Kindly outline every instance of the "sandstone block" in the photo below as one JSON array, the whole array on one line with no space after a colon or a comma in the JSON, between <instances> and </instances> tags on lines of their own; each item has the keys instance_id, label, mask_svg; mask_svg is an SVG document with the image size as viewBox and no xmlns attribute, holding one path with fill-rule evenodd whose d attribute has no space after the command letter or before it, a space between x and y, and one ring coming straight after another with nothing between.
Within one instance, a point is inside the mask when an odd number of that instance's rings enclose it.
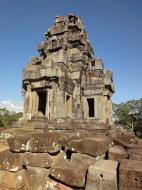
<instances>
[{"instance_id":1,"label":"sandstone block","mask_svg":"<svg viewBox=\"0 0 142 190\"><path fill-rule=\"evenodd\" d=\"M25 152L29 150L29 137L25 136L15 136L8 139L8 144L10 148L11 151L16 152Z\"/></svg>"},{"instance_id":2,"label":"sandstone block","mask_svg":"<svg viewBox=\"0 0 142 190\"><path fill-rule=\"evenodd\" d=\"M100 160L93 165L89 167L87 177L86 185L85 190L117 190L117 170L118 162L110 160Z\"/></svg>"},{"instance_id":3,"label":"sandstone block","mask_svg":"<svg viewBox=\"0 0 142 190\"><path fill-rule=\"evenodd\" d=\"M131 138L133 137L131 135L127 135L123 134L124 135L118 135L114 137L112 137L113 141L115 145L119 145L125 147L127 147L128 144L131 144L131 141L132 143L134 139L134 143L135 143L135 139Z\"/></svg>"},{"instance_id":4,"label":"sandstone block","mask_svg":"<svg viewBox=\"0 0 142 190\"><path fill-rule=\"evenodd\" d=\"M60 146L59 141L60 135L58 133L52 132L53 133L47 132L49 133L36 133L31 135L30 150L30 152L36 152L43 153L41 152L55 153L59 152L61 148L61 144Z\"/></svg>"},{"instance_id":5,"label":"sandstone block","mask_svg":"<svg viewBox=\"0 0 142 190\"><path fill-rule=\"evenodd\" d=\"M93 138L88 138L77 140L72 140L70 143L69 147L72 151L81 153L93 156L98 156L102 155L106 153L111 142L110 138L106 137L91 137Z\"/></svg>"},{"instance_id":6,"label":"sandstone block","mask_svg":"<svg viewBox=\"0 0 142 190\"><path fill-rule=\"evenodd\" d=\"M88 155L77 153L73 153L71 156L71 160L72 162L76 162L85 166L88 168L88 167L96 162L96 158Z\"/></svg>"},{"instance_id":7,"label":"sandstone block","mask_svg":"<svg viewBox=\"0 0 142 190\"><path fill-rule=\"evenodd\" d=\"M138 190L142 189L142 161L132 160L121 160L119 171L119 188L120 190L124 190L129 189Z\"/></svg>"},{"instance_id":8,"label":"sandstone block","mask_svg":"<svg viewBox=\"0 0 142 190\"><path fill-rule=\"evenodd\" d=\"M23 165L30 166L39 167L46 168L50 168L52 164L52 157L47 153L31 153L27 152L29 153L25 153L23 160Z\"/></svg>"},{"instance_id":9,"label":"sandstone block","mask_svg":"<svg viewBox=\"0 0 142 190\"><path fill-rule=\"evenodd\" d=\"M82 165L75 162L71 162L67 160L63 161L65 162L61 162L59 163L54 165L50 170L50 172L51 176L65 184L69 186L76 187L84 187L85 185L86 170L87 169L82 166Z\"/></svg>"},{"instance_id":10,"label":"sandstone block","mask_svg":"<svg viewBox=\"0 0 142 190\"><path fill-rule=\"evenodd\" d=\"M52 165L62 162L64 162L64 159L65 161L67 157L65 152L61 150L57 155L52 155Z\"/></svg>"},{"instance_id":11,"label":"sandstone block","mask_svg":"<svg viewBox=\"0 0 142 190\"><path fill-rule=\"evenodd\" d=\"M49 170L44 168L35 167L27 166L28 179L29 181L30 190L45 190L43 189L47 190L46 186L45 185L48 180Z\"/></svg>"},{"instance_id":12,"label":"sandstone block","mask_svg":"<svg viewBox=\"0 0 142 190\"><path fill-rule=\"evenodd\" d=\"M50 179L46 182L46 185L44 186L44 190L73 190L73 189L69 187L58 182L54 181Z\"/></svg>"},{"instance_id":13,"label":"sandstone block","mask_svg":"<svg viewBox=\"0 0 142 190\"><path fill-rule=\"evenodd\" d=\"M127 149L129 155L129 159L132 160L137 160L142 161L142 149L140 148L135 148L137 149L133 148L129 148L131 149Z\"/></svg>"},{"instance_id":14,"label":"sandstone block","mask_svg":"<svg viewBox=\"0 0 142 190\"><path fill-rule=\"evenodd\" d=\"M126 151L123 147L118 145L114 145L113 147L109 148L108 155L110 160L114 160L120 162L122 158L123 159L126 159L128 157L128 153Z\"/></svg>"},{"instance_id":15,"label":"sandstone block","mask_svg":"<svg viewBox=\"0 0 142 190\"><path fill-rule=\"evenodd\" d=\"M27 185L28 181L27 183L27 175L25 170L24 169L16 172L11 172L3 170L0 170L0 187L2 188L17 189L23 188L23 187Z\"/></svg>"},{"instance_id":16,"label":"sandstone block","mask_svg":"<svg viewBox=\"0 0 142 190\"><path fill-rule=\"evenodd\" d=\"M10 147L6 144L0 144L0 152L2 152L9 149Z\"/></svg>"},{"instance_id":17,"label":"sandstone block","mask_svg":"<svg viewBox=\"0 0 142 190\"><path fill-rule=\"evenodd\" d=\"M23 168L22 166L22 162L23 154L18 153L20 154L10 152L9 150L5 150L7 151L0 152L0 170L5 170L15 172L22 169Z\"/></svg>"}]
</instances>

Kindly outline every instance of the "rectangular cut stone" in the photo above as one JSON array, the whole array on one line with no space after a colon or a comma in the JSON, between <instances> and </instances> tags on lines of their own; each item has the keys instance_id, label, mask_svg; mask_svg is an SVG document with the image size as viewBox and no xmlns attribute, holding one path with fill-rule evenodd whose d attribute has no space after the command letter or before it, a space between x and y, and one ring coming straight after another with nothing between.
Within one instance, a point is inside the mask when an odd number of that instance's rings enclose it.
<instances>
[{"instance_id":1,"label":"rectangular cut stone","mask_svg":"<svg viewBox=\"0 0 142 190\"><path fill-rule=\"evenodd\" d=\"M140 148L131 148L127 150L129 155L129 159L132 160L137 160L142 161L142 147Z\"/></svg>"},{"instance_id":2,"label":"rectangular cut stone","mask_svg":"<svg viewBox=\"0 0 142 190\"><path fill-rule=\"evenodd\" d=\"M114 160L119 162L122 160L120 159L124 159L128 157L128 153L126 151L123 147L118 145L114 145L113 147L109 148L108 155L110 160Z\"/></svg>"},{"instance_id":3,"label":"rectangular cut stone","mask_svg":"<svg viewBox=\"0 0 142 190\"><path fill-rule=\"evenodd\" d=\"M3 170L0 170L0 188L18 189L22 188L27 185L28 181L27 183L27 175L25 170L24 169L16 172L11 172Z\"/></svg>"},{"instance_id":4,"label":"rectangular cut stone","mask_svg":"<svg viewBox=\"0 0 142 190\"><path fill-rule=\"evenodd\" d=\"M121 134L123 135L121 135L119 134L114 137L112 137L113 140L115 145L119 145L125 147L127 147L128 143L129 145L133 139L134 138L130 135Z\"/></svg>"},{"instance_id":5,"label":"rectangular cut stone","mask_svg":"<svg viewBox=\"0 0 142 190\"><path fill-rule=\"evenodd\" d=\"M122 190L132 189L135 190L141 190L142 188L142 161L132 160L128 160L124 159L126 160L122 160L120 164L119 173L119 189Z\"/></svg>"},{"instance_id":6,"label":"rectangular cut stone","mask_svg":"<svg viewBox=\"0 0 142 190\"><path fill-rule=\"evenodd\" d=\"M23 168L22 165L23 154L18 153L20 154L10 152L9 150L5 150L7 151L0 152L0 170L5 170L15 172L22 169Z\"/></svg>"},{"instance_id":7,"label":"rectangular cut stone","mask_svg":"<svg viewBox=\"0 0 142 190\"><path fill-rule=\"evenodd\" d=\"M6 144L0 144L0 152L2 152L9 149L10 147Z\"/></svg>"},{"instance_id":8,"label":"rectangular cut stone","mask_svg":"<svg viewBox=\"0 0 142 190\"><path fill-rule=\"evenodd\" d=\"M27 170L29 182L30 190L41 190L45 189L46 190L46 186L45 186L49 178L48 179L49 171L49 170L44 168L36 167L27 166Z\"/></svg>"},{"instance_id":9,"label":"rectangular cut stone","mask_svg":"<svg viewBox=\"0 0 142 190\"><path fill-rule=\"evenodd\" d=\"M118 162L110 160L99 160L99 161L95 163L96 164L90 166L88 170L87 178L85 190L117 190L117 170Z\"/></svg>"},{"instance_id":10,"label":"rectangular cut stone","mask_svg":"<svg viewBox=\"0 0 142 190\"><path fill-rule=\"evenodd\" d=\"M25 153L24 157L23 158L23 164L27 166L41 167L46 168L50 168L52 164L52 157L47 153Z\"/></svg>"},{"instance_id":11,"label":"rectangular cut stone","mask_svg":"<svg viewBox=\"0 0 142 190\"><path fill-rule=\"evenodd\" d=\"M87 138L76 140L72 140L69 145L69 148L73 151L89 155L94 156L98 156L102 155L106 153L111 142L110 138L108 137L90 137L92 138Z\"/></svg>"},{"instance_id":12,"label":"rectangular cut stone","mask_svg":"<svg viewBox=\"0 0 142 190\"><path fill-rule=\"evenodd\" d=\"M31 135L30 148L30 152L36 152L43 153L41 152L55 153L59 152L61 148L61 144L60 146L59 141L60 135L58 133L54 132L50 133L51 132L47 132L45 133L35 133Z\"/></svg>"},{"instance_id":13,"label":"rectangular cut stone","mask_svg":"<svg viewBox=\"0 0 142 190\"><path fill-rule=\"evenodd\" d=\"M71 156L71 161L75 162L79 162L78 163L83 165L87 167L87 168L91 165L95 163L97 161L96 158L85 154L75 153L74 152Z\"/></svg>"},{"instance_id":14,"label":"rectangular cut stone","mask_svg":"<svg viewBox=\"0 0 142 190\"><path fill-rule=\"evenodd\" d=\"M30 188L29 190L74 190L69 187L58 182L54 181L53 180L49 178L49 170L44 168L36 167L27 166L27 170L29 182Z\"/></svg>"},{"instance_id":15,"label":"rectangular cut stone","mask_svg":"<svg viewBox=\"0 0 142 190\"><path fill-rule=\"evenodd\" d=\"M78 187L83 187L85 186L85 182L86 172L87 171L86 167L83 167L82 164L80 164L76 162L71 162L67 160L64 160L64 163L62 160L56 164L50 169L50 173L55 179L60 181L65 184L69 186L72 186L77 188Z\"/></svg>"},{"instance_id":16,"label":"rectangular cut stone","mask_svg":"<svg viewBox=\"0 0 142 190\"><path fill-rule=\"evenodd\" d=\"M54 181L50 179L49 180L45 182L47 183L43 186L45 187L44 190L75 190L65 185L58 182Z\"/></svg>"},{"instance_id":17,"label":"rectangular cut stone","mask_svg":"<svg viewBox=\"0 0 142 190\"><path fill-rule=\"evenodd\" d=\"M15 136L8 139L8 144L10 148L11 151L16 152L24 152L29 151L29 137L25 136Z\"/></svg>"}]
</instances>

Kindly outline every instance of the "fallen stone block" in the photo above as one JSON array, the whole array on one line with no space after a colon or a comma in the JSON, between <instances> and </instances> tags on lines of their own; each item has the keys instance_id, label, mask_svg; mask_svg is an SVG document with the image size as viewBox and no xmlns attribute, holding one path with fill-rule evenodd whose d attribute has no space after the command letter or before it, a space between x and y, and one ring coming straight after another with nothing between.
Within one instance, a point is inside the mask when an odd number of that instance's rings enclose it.
<instances>
[{"instance_id":1,"label":"fallen stone block","mask_svg":"<svg viewBox=\"0 0 142 190\"><path fill-rule=\"evenodd\" d=\"M51 153L56 153L60 151L61 149L61 145L59 143L60 134L55 132L49 132L47 133L34 133L31 135L30 148L30 152L34 152L37 153L35 152L42 153L47 152L53 154Z\"/></svg>"},{"instance_id":2,"label":"fallen stone block","mask_svg":"<svg viewBox=\"0 0 142 190\"><path fill-rule=\"evenodd\" d=\"M71 156L71 160L72 162L76 162L85 166L88 168L89 166L93 164L97 161L96 158L85 154L75 153L74 152Z\"/></svg>"},{"instance_id":3,"label":"fallen stone block","mask_svg":"<svg viewBox=\"0 0 142 190\"><path fill-rule=\"evenodd\" d=\"M7 151L0 152L0 170L5 170L15 172L19 170L23 169L22 164L23 154L18 153L20 154L10 152L9 150L5 150Z\"/></svg>"},{"instance_id":4,"label":"fallen stone block","mask_svg":"<svg viewBox=\"0 0 142 190\"><path fill-rule=\"evenodd\" d=\"M129 159L132 160L137 160L142 161L142 148L136 148L138 149L132 148L128 149L127 150L129 155Z\"/></svg>"},{"instance_id":5,"label":"fallen stone block","mask_svg":"<svg viewBox=\"0 0 142 190\"><path fill-rule=\"evenodd\" d=\"M12 189L14 188L10 189L12 188L6 188L0 187L0 190L30 190L28 185L26 186L25 186L19 189Z\"/></svg>"},{"instance_id":6,"label":"fallen stone block","mask_svg":"<svg viewBox=\"0 0 142 190\"><path fill-rule=\"evenodd\" d=\"M29 151L29 140L30 138L26 136L15 136L8 139L8 144L10 148L11 151L16 152L24 152Z\"/></svg>"},{"instance_id":7,"label":"fallen stone block","mask_svg":"<svg viewBox=\"0 0 142 190\"><path fill-rule=\"evenodd\" d=\"M132 145L136 143L136 140L130 135L126 135L122 134L124 135L117 135L114 137L112 137L112 139L115 145L119 145L125 147L123 148L127 147L128 144L132 144Z\"/></svg>"},{"instance_id":8,"label":"fallen stone block","mask_svg":"<svg viewBox=\"0 0 142 190\"><path fill-rule=\"evenodd\" d=\"M72 189L64 185L49 178L49 170L44 168L34 167L28 166L27 169L28 177L30 186L30 190L72 190Z\"/></svg>"},{"instance_id":9,"label":"fallen stone block","mask_svg":"<svg viewBox=\"0 0 142 190\"><path fill-rule=\"evenodd\" d=\"M36 167L27 166L27 170L28 178L29 182L30 190L45 190L43 189L47 190L46 186L46 182L50 179L48 178L49 172L49 170L44 168Z\"/></svg>"},{"instance_id":10,"label":"fallen stone block","mask_svg":"<svg viewBox=\"0 0 142 190\"><path fill-rule=\"evenodd\" d=\"M0 144L0 152L2 152L9 149L10 147L9 148L8 144Z\"/></svg>"},{"instance_id":11,"label":"fallen stone block","mask_svg":"<svg viewBox=\"0 0 142 190\"><path fill-rule=\"evenodd\" d=\"M124 190L128 189L141 190L142 188L142 161L132 160L128 160L124 159L126 160L121 160L119 171L119 190Z\"/></svg>"},{"instance_id":12,"label":"fallen stone block","mask_svg":"<svg viewBox=\"0 0 142 190\"><path fill-rule=\"evenodd\" d=\"M23 165L30 166L45 168L50 168L52 164L53 160L52 162L52 157L47 153L28 153L30 152L26 153L25 154L23 158Z\"/></svg>"},{"instance_id":13,"label":"fallen stone block","mask_svg":"<svg viewBox=\"0 0 142 190\"><path fill-rule=\"evenodd\" d=\"M71 162L67 160L63 161L65 162L61 162L59 163L54 165L50 170L50 175L57 180L58 180L67 185L73 187L84 187L85 185L85 181L86 173L87 169L80 164L79 164L75 162Z\"/></svg>"},{"instance_id":14,"label":"fallen stone block","mask_svg":"<svg viewBox=\"0 0 142 190\"><path fill-rule=\"evenodd\" d=\"M69 187L58 182L54 181L50 179L49 179L44 186L44 190L73 190L73 189Z\"/></svg>"},{"instance_id":15,"label":"fallen stone block","mask_svg":"<svg viewBox=\"0 0 142 190\"><path fill-rule=\"evenodd\" d=\"M93 138L88 138L76 140L73 140L70 142L69 149L73 151L73 152L77 152L93 156L100 156L106 153L108 149L110 144L111 144L111 141L109 137L91 137Z\"/></svg>"},{"instance_id":16,"label":"fallen stone block","mask_svg":"<svg viewBox=\"0 0 142 190\"><path fill-rule=\"evenodd\" d=\"M27 175L25 170L24 169L16 172L11 172L3 170L0 170L0 189L3 188L15 189L19 189L22 188L28 184Z\"/></svg>"},{"instance_id":17,"label":"fallen stone block","mask_svg":"<svg viewBox=\"0 0 142 190\"><path fill-rule=\"evenodd\" d=\"M109 148L108 155L108 156L110 160L114 160L119 162L122 160L120 159L124 159L128 158L128 154L125 149L121 146L117 145L112 146L114 147Z\"/></svg>"},{"instance_id":18,"label":"fallen stone block","mask_svg":"<svg viewBox=\"0 0 142 190\"><path fill-rule=\"evenodd\" d=\"M90 166L88 170L87 178L85 190L117 190L117 170L118 162L110 160L99 160L99 161L95 163L96 164Z\"/></svg>"},{"instance_id":19,"label":"fallen stone block","mask_svg":"<svg viewBox=\"0 0 142 190\"><path fill-rule=\"evenodd\" d=\"M57 155L52 155L52 166L58 163L63 162L64 162L65 159L66 161L67 157L65 152L61 150Z\"/></svg>"}]
</instances>

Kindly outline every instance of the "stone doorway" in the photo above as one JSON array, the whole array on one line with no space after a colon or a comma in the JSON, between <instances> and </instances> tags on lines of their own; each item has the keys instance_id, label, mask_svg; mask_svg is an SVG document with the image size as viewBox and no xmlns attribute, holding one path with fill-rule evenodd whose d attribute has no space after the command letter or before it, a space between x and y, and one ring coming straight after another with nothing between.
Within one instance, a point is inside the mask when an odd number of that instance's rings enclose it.
<instances>
[{"instance_id":1,"label":"stone doorway","mask_svg":"<svg viewBox=\"0 0 142 190\"><path fill-rule=\"evenodd\" d=\"M88 108L88 117L95 117L95 113L94 104L94 98L87 98Z\"/></svg>"},{"instance_id":2,"label":"stone doorway","mask_svg":"<svg viewBox=\"0 0 142 190\"><path fill-rule=\"evenodd\" d=\"M44 117L46 115L46 111L47 99L47 92L45 91L39 91L37 92L39 99L38 109L38 113L44 114L43 115Z\"/></svg>"}]
</instances>

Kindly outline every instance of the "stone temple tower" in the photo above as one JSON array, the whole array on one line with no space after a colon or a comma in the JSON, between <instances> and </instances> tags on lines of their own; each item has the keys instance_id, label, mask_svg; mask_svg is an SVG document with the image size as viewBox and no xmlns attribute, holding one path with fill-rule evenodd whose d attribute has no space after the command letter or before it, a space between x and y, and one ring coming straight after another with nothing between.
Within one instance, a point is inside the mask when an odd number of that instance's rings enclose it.
<instances>
[{"instance_id":1,"label":"stone temple tower","mask_svg":"<svg viewBox=\"0 0 142 190\"><path fill-rule=\"evenodd\" d=\"M81 18L72 14L67 16L57 16L55 22L45 35L45 40L38 47L39 56L32 58L26 66L23 73L23 86L22 84L24 100L24 119L33 121L36 119L44 120L46 124L54 125L58 123L58 126L65 124L67 129L72 123L81 123L81 126L87 128L91 126L95 127L95 123L112 123L112 105L111 98L114 91L114 87L112 75L112 70L105 70L101 59L97 59L91 46Z\"/></svg>"}]
</instances>

